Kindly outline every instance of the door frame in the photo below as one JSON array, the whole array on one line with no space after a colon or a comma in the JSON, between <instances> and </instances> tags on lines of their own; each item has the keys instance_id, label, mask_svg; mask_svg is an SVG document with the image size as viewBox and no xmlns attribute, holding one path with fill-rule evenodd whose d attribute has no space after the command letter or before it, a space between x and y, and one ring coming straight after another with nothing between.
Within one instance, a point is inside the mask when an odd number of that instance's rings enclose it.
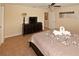
<instances>
[{"instance_id":1,"label":"door frame","mask_svg":"<svg viewBox=\"0 0 79 59\"><path fill-rule=\"evenodd\" d=\"M4 7L1 3L1 6L0 6L2 10L2 26L1 24L2 30L2 39L0 41L0 46L3 42L4 44Z\"/></svg>"}]
</instances>

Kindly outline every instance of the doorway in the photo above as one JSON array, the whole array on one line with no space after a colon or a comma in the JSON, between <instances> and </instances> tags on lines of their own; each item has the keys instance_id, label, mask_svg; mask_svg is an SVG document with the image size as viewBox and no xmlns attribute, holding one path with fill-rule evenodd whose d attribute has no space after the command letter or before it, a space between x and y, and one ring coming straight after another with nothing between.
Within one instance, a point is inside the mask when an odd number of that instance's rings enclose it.
<instances>
[{"instance_id":1,"label":"doorway","mask_svg":"<svg viewBox=\"0 0 79 59\"><path fill-rule=\"evenodd\" d=\"M44 12L44 27L45 29L49 29L49 21L48 16L48 12Z\"/></svg>"}]
</instances>

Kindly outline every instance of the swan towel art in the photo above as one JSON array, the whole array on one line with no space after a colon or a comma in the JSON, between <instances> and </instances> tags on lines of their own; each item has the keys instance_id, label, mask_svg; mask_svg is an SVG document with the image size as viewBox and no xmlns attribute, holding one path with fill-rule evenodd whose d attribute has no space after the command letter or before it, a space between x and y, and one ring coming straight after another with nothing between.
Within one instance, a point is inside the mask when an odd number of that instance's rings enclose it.
<instances>
[{"instance_id":1,"label":"swan towel art","mask_svg":"<svg viewBox=\"0 0 79 59\"><path fill-rule=\"evenodd\" d=\"M69 31L65 31L65 28L62 26L61 26L59 31L55 30L53 31L54 35L67 35L71 36L71 33Z\"/></svg>"}]
</instances>

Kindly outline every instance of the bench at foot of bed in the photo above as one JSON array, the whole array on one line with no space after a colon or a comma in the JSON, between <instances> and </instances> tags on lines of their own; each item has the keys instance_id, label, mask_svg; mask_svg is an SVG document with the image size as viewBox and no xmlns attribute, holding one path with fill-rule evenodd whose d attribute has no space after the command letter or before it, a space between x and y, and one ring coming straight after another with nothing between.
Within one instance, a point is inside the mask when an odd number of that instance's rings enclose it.
<instances>
[{"instance_id":1,"label":"bench at foot of bed","mask_svg":"<svg viewBox=\"0 0 79 59\"><path fill-rule=\"evenodd\" d=\"M29 42L29 46L32 47L32 48L37 55L38 56L44 56L38 48L31 42Z\"/></svg>"}]
</instances>

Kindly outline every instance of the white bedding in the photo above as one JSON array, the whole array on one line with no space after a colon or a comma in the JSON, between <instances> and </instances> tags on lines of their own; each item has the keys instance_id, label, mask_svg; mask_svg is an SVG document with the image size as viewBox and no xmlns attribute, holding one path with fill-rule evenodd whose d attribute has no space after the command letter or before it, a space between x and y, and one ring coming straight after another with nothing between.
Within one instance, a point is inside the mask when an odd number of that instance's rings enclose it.
<instances>
[{"instance_id":1,"label":"white bedding","mask_svg":"<svg viewBox=\"0 0 79 59\"><path fill-rule=\"evenodd\" d=\"M51 31L46 31L48 32L41 32L33 35L32 38L31 42L33 42L45 56L79 56L79 46L78 41L79 43L79 39L78 35L72 34L72 35L67 41L63 41L65 40L63 38L61 42L61 40L57 40L57 37L53 37L55 36L52 34L49 35L49 32ZM66 45L65 43L66 42Z\"/></svg>"}]
</instances>

